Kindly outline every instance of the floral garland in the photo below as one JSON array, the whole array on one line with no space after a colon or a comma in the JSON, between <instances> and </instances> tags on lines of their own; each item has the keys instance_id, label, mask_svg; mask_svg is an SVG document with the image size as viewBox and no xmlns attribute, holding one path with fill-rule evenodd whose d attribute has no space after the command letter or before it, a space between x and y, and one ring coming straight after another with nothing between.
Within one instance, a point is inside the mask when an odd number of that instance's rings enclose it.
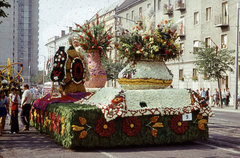
<instances>
[{"instance_id":1,"label":"floral garland","mask_svg":"<svg viewBox=\"0 0 240 158\"><path fill-rule=\"evenodd\" d=\"M52 113L52 131L55 132L56 127L55 122L56 120L55 113Z\"/></svg>"},{"instance_id":2,"label":"floral garland","mask_svg":"<svg viewBox=\"0 0 240 158\"><path fill-rule=\"evenodd\" d=\"M65 128L65 117L62 117L61 119L62 127L62 131L61 132L62 136L64 136Z\"/></svg>"},{"instance_id":3,"label":"floral garland","mask_svg":"<svg viewBox=\"0 0 240 158\"><path fill-rule=\"evenodd\" d=\"M136 136L141 130L141 121L136 117L128 117L130 118L125 118L127 119L123 120L122 127L123 132L129 136Z\"/></svg>"},{"instance_id":4,"label":"floral garland","mask_svg":"<svg viewBox=\"0 0 240 158\"><path fill-rule=\"evenodd\" d=\"M103 116L101 117L96 121L96 125L95 129L96 133L98 133L99 136L104 137L110 137L115 131L115 123L114 121L106 122L105 118Z\"/></svg>"},{"instance_id":5,"label":"floral garland","mask_svg":"<svg viewBox=\"0 0 240 158\"><path fill-rule=\"evenodd\" d=\"M181 115L178 115L174 116L171 120L171 124L170 126L173 131L177 134L181 134L185 133L185 132L188 128L188 122L186 121L182 121L182 117Z\"/></svg>"},{"instance_id":6,"label":"floral garland","mask_svg":"<svg viewBox=\"0 0 240 158\"><path fill-rule=\"evenodd\" d=\"M60 127L61 129L60 122L61 122L60 119L60 115L58 114L56 118L56 123L57 129L57 133L60 134Z\"/></svg>"}]
</instances>

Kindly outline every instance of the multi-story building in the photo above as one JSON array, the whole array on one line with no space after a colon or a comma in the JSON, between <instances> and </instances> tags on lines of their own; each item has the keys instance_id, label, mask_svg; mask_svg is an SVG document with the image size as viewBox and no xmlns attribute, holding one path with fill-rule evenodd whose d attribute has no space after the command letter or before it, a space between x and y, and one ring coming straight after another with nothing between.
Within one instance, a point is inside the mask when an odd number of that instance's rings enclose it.
<instances>
[{"instance_id":1,"label":"multi-story building","mask_svg":"<svg viewBox=\"0 0 240 158\"><path fill-rule=\"evenodd\" d=\"M38 73L38 32L39 28L38 26L39 22L38 21L39 17L38 13L39 13L39 0L14 0L10 1L11 7L5 10L9 17L1 19L4 22L0 26L0 57L1 55L0 61L0 65L7 65L6 61L9 57L12 63L23 63L23 70L22 75L26 83L30 83L30 79L31 75ZM13 66L14 71L20 71L20 66Z\"/></svg>"},{"instance_id":2,"label":"multi-story building","mask_svg":"<svg viewBox=\"0 0 240 158\"><path fill-rule=\"evenodd\" d=\"M152 7L155 12L155 26L157 26L160 21L172 19L178 24L176 28L179 36L178 40L182 51L182 55L179 61L171 61L166 63L168 67L174 75L172 84L174 88L187 88L198 89L201 87L209 88L213 89L218 87L216 81L205 81L201 78L204 76L197 73L194 63L195 59L192 53L195 47L200 46L200 41L203 41L212 46L217 45L219 49L226 48L230 50L236 50L236 19L237 15L236 12L238 0L216 0L212 1L204 0L154 0L126 0L117 10L115 13L125 18L120 19L123 26L129 29L135 25L131 20L137 21L145 16L148 7ZM229 87L231 92L234 93L235 83L235 73L228 72L224 79L221 79L220 84L221 88ZM196 75L198 76L198 80L194 82L191 78ZM184 76L184 81L179 80L180 76Z\"/></svg>"}]
</instances>

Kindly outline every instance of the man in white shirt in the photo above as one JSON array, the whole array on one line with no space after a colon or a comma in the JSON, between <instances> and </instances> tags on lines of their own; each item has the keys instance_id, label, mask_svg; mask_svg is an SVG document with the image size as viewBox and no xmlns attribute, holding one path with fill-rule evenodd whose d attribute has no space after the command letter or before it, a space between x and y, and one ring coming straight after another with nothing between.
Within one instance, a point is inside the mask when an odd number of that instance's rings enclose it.
<instances>
[{"instance_id":1,"label":"man in white shirt","mask_svg":"<svg viewBox=\"0 0 240 158\"><path fill-rule=\"evenodd\" d=\"M21 121L24 126L25 126L23 130L21 131L29 130L29 113L31 109L32 94L30 90L29 91L29 86L28 84L24 84L23 87L24 92L22 96L22 100L21 105L22 110L20 115L21 117Z\"/></svg>"},{"instance_id":2,"label":"man in white shirt","mask_svg":"<svg viewBox=\"0 0 240 158\"><path fill-rule=\"evenodd\" d=\"M205 89L204 87L203 89L200 93L201 96L204 100L206 98L206 94Z\"/></svg>"}]
</instances>

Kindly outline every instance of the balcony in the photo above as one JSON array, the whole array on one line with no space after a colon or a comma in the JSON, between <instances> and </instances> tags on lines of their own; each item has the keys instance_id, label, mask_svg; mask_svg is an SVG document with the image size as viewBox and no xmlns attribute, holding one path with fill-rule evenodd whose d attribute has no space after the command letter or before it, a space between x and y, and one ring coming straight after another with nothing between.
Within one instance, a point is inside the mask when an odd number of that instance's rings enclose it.
<instances>
[{"instance_id":1,"label":"balcony","mask_svg":"<svg viewBox=\"0 0 240 158\"><path fill-rule=\"evenodd\" d=\"M185 2L184 0L176 0L175 3L175 9L178 10L185 10L186 9Z\"/></svg>"},{"instance_id":2,"label":"balcony","mask_svg":"<svg viewBox=\"0 0 240 158\"><path fill-rule=\"evenodd\" d=\"M223 16L223 14L219 15L218 15L214 17L214 25L217 27L225 27L229 26L229 16L227 16L229 15Z\"/></svg>"},{"instance_id":3,"label":"balcony","mask_svg":"<svg viewBox=\"0 0 240 158\"><path fill-rule=\"evenodd\" d=\"M163 9L163 14L166 15L172 15L173 13L173 8L172 4L166 5L168 4L164 4Z\"/></svg>"},{"instance_id":4,"label":"balcony","mask_svg":"<svg viewBox=\"0 0 240 158\"><path fill-rule=\"evenodd\" d=\"M185 35L185 26L180 24L179 27L178 26L176 33L177 31L178 37L182 38L180 37L185 37L186 33Z\"/></svg>"}]
</instances>

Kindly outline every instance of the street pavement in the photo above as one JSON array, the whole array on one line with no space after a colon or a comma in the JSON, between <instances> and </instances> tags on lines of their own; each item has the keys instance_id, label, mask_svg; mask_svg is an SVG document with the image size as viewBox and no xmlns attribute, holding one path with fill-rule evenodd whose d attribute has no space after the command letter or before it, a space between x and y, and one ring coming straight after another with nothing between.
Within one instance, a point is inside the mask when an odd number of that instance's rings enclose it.
<instances>
[{"instance_id":1,"label":"street pavement","mask_svg":"<svg viewBox=\"0 0 240 158\"><path fill-rule=\"evenodd\" d=\"M209 129L210 137L208 141L201 141L191 142L180 144L175 144L155 146L139 147L135 147L108 149L81 149L75 150L67 149L56 143L48 135L42 134L34 128L32 126L29 131L21 131L17 134L4 134L0 138L0 158L47 158L61 158L84 157L88 158L92 157L105 158L109 158L113 157L120 158L122 157L127 158L132 158L151 157L155 158L162 157L187 157L185 158L192 157L194 158L199 157L240 157L240 124L238 123L239 119L240 109L235 110L233 104L228 107L213 107L212 110L216 113L215 117L210 118L209 123ZM10 132L9 119L9 115L6 121L6 128L5 132ZM24 128L19 119L20 130Z\"/></svg>"}]
</instances>

